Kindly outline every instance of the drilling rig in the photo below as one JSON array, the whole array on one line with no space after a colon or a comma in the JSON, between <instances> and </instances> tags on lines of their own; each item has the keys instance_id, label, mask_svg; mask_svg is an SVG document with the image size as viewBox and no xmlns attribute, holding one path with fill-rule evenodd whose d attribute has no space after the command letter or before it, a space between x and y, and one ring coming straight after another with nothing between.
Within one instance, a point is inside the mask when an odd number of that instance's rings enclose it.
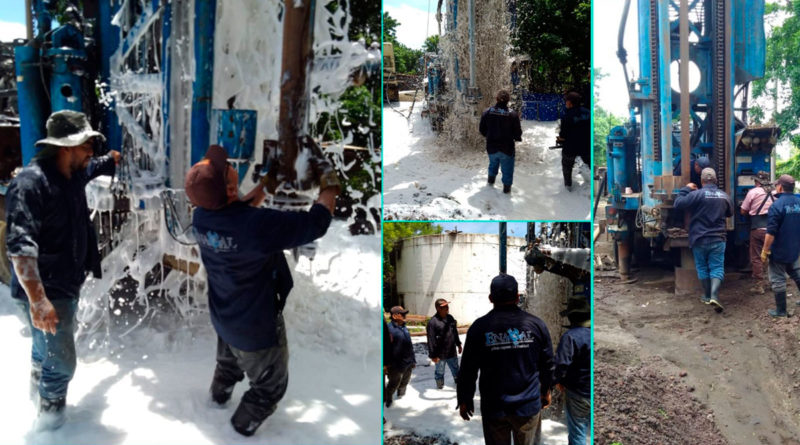
<instances>
[{"instance_id":1,"label":"drilling rig","mask_svg":"<svg viewBox=\"0 0 800 445\"><path fill-rule=\"evenodd\" d=\"M182 189L186 171L201 159L211 143L225 147L241 181L258 182L264 175L270 178L271 207L287 209L309 207L317 185L307 172L307 151L319 151L320 141L311 136L311 125L322 111L328 111L348 86L376 74L380 65L380 48L346 40L346 11L328 6L331 2L311 0L259 4L218 0L118 0L94 2L57 2L53 0L27 0L28 38L15 41L14 53L19 141L17 152L3 150L4 177L0 178L0 202L4 202L5 189L14 168L26 165L38 151L34 143L45 136L45 123L50 113L66 109L84 112L107 140L95 153L116 149L123 154L114 179L100 178L87 185L87 195L103 258L103 282L89 282L85 288L103 294L116 287L117 280L135 280L138 296L153 287L154 273L161 282L176 280L192 281L201 264L191 232L191 208ZM271 29L259 31L272 34L270 46L259 50L274 58L273 80L247 90L240 67L218 66L216 72L228 75L215 83L215 58L234 59L227 46L214 43L224 36L218 10L238 18L260 14ZM268 94L259 111L240 106L254 101L245 93L232 93L219 101L217 88L230 79L240 80L243 92ZM352 165L357 164L341 145L325 151ZM173 270L185 273L180 278L165 277ZM187 294L186 283L173 287ZM253 8L245 14L241 8Z\"/></svg>"},{"instance_id":2,"label":"drilling rig","mask_svg":"<svg viewBox=\"0 0 800 445\"><path fill-rule=\"evenodd\" d=\"M614 241L619 273L622 279L630 279L632 257L644 264L652 256L671 251L675 270L675 293L686 293L699 289L692 255L689 249L685 218L672 208L680 188L690 182L690 162L700 157L707 157L717 174L717 184L739 205L754 184L753 178L760 170L774 175L773 150L780 134L779 127L750 125L747 120L749 83L764 76L766 47L763 0L638 0L639 77L630 79L623 39L632 0L626 0L620 24L617 56L622 64L629 96L630 117L625 125L613 128L607 138L607 180L609 197L606 209L607 228ZM727 253L741 249L748 237L748 221L738 213L726 222L729 232ZM677 66L678 78L671 78L671 68ZM696 79L689 79L692 71L699 73Z\"/></svg>"}]
</instances>

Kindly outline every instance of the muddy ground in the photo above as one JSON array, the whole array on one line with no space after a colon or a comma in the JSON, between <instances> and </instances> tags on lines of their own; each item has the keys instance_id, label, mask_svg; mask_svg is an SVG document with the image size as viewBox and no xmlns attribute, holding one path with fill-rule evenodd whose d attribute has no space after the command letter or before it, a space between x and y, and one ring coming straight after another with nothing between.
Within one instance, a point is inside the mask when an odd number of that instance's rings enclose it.
<instances>
[{"instance_id":1,"label":"muddy ground","mask_svg":"<svg viewBox=\"0 0 800 445\"><path fill-rule=\"evenodd\" d=\"M746 274L729 273L719 295L726 310L720 315L700 302L700 295L678 296L674 294L673 274L668 268L652 266L635 272L638 282L623 284L612 271L596 272L594 291L595 390L594 421L595 445L674 444L761 444L800 445L800 306L795 306L799 293L793 284L790 288L789 309L796 314L788 319L772 320L765 311L775 306L772 293L751 295L748 291L752 283ZM611 253L611 245L603 234L595 247L595 254Z\"/></svg>"}]
</instances>

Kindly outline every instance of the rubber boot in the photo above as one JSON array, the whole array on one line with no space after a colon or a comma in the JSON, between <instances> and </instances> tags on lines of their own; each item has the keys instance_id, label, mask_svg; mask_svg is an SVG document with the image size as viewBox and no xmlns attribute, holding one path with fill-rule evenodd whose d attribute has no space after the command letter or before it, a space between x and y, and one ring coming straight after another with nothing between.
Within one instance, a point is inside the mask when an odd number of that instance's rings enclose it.
<instances>
[{"instance_id":1,"label":"rubber boot","mask_svg":"<svg viewBox=\"0 0 800 445\"><path fill-rule=\"evenodd\" d=\"M436 385L437 389L443 389L444 385L444 379L436 379Z\"/></svg>"},{"instance_id":2,"label":"rubber boot","mask_svg":"<svg viewBox=\"0 0 800 445\"><path fill-rule=\"evenodd\" d=\"M768 310L768 314L773 317L789 317L786 308L786 292L784 291L782 292L775 292L776 309L772 309Z\"/></svg>"},{"instance_id":3,"label":"rubber boot","mask_svg":"<svg viewBox=\"0 0 800 445\"><path fill-rule=\"evenodd\" d=\"M65 407L65 397L60 398L51 400L51 399L40 398L39 403L39 411L35 426L35 431L50 431L58 429L66 422Z\"/></svg>"},{"instance_id":4,"label":"rubber boot","mask_svg":"<svg viewBox=\"0 0 800 445\"><path fill-rule=\"evenodd\" d=\"M223 406L227 404L231 397L236 381L232 384L224 383L214 378L210 387L210 392L212 400L219 406Z\"/></svg>"},{"instance_id":5,"label":"rubber boot","mask_svg":"<svg viewBox=\"0 0 800 445\"><path fill-rule=\"evenodd\" d=\"M510 193L511 189L511 185L504 185L503 188L503 193L507 194Z\"/></svg>"},{"instance_id":6,"label":"rubber boot","mask_svg":"<svg viewBox=\"0 0 800 445\"><path fill-rule=\"evenodd\" d=\"M711 304L711 278L701 279L701 283L703 288L703 295L700 300L705 304Z\"/></svg>"},{"instance_id":7,"label":"rubber boot","mask_svg":"<svg viewBox=\"0 0 800 445\"><path fill-rule=\"evenodd\" d=\"M718 313L721 313L724 309L719 300L719 291L722 283L722 279L716 278L711 278L711 297L710 304L714 306L714 310Z\"/></svg>"},{"instance_id":8,"label":"rubber boot","mask_svg":"<svg viewBox=\"0 0 800 445\"><path fill-rule=\"evenodd\" d=\"M497 176L488 176L487 183L490 185L494 185L496 177Z\"/></svg>"}]
</instances>

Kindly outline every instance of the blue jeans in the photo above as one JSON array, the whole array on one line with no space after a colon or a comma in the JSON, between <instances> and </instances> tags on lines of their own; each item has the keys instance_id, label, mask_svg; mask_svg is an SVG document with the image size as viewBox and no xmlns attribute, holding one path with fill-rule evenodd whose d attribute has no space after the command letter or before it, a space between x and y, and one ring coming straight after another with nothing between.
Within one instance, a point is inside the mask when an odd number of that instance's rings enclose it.
<instances>
[{"instance_id":1,"label":"blue jeans","mask_svg":"<svg viewBox=\"0 0 800 445\"><path fill-rule=\"evenodd\" d=\"M488 177L496 177L499 168L502 168L502 184L510 186L513 182L514 165L515 157L506 154L498 151L498 152L489 155Z\"/></svg>"},{"instance_id":2,"label":"blue jeans","mask_svg":"<svg viewBox=\"0 0 800 445\"><path fill-rule=\"evenodd\" d=\"M725 242L720 241L701 245L695 245L692 249L696 265L697 273L700 280L711 278L717 278L721 280L724 278L724 264Z\"/></svg>"},{"instance_id":3,"label":"blue jeans","mask_svg":"<svg viewBox=\"0 0 800 445\"><path fill-rule=\"evenodd\" d=\"M793 263L781 263L770 259L768 268L771 287L774 292L785 292L787 288L787 284L786 275L788 274L791 279L794 280L798 287L800 288L800 257Z\"/></svg>"},{"instance_id":4,"label":"blue jeans","mask_svg":"<svg viewBox=\"0 0 800 445\"><path fill-rule=\"evenodd\" d=\"M459 368L458 357L457 356L447 359L440 359L435 365L435 374L434 376L436 381L443 381L445 376L445 364L447 364L451 371L454 381L456 381L458 376Z\"/></svg>"},{"instance_id":5,"label":"blue jeans","mask_svg":"<svg viewBox=\"0 0 800 445\"><path fill-rule=\"evenodd\" d=\"M565 401L565 407L569 441L569 445L586 445L587 433L591 416L591 407L589 399L581 396L567 389Z\"/></svg>"},{"instance_id":6,"label":"blue jeans","mask_svg":"<svg viewBox=\"0 0 800 445\"><path fill-rule=\"evenodd\" d=\"M35 383L35 374L40 368L41 374L38 384L39 395L44 399L53 400L66 397L68 385L74 374L76 366L76 355L74 339L75 325L75 316L79 301L75 299L67 299L51 300L59 319L55 335L46 333L34 327L31 322L29 302L25 300L15 300L31 330L32 338L32 371L33 383Z\"/></svg>"}]
</instances>

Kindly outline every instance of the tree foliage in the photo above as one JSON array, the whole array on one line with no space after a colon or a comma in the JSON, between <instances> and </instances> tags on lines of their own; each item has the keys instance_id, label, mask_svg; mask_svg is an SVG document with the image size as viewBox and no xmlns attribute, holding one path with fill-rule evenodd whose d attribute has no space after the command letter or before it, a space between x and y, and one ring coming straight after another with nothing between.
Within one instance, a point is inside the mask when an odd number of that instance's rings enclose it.
<instances>
[{"instance_id":1,"label":"tree foliage","mask_svg":"<svg viewBox=\"0 0 800 445\"><path fill-rule=\"evenodd\" d=\"M384 288L384 295L387 297L391 294L392 284L396 279L396 272L390 260L393 252L396 246L397 241L415 236L434 234L439 234L443 230L441 226L430 222L385 222L383 225L383 266Z\"/></svg>"},{"instance_id":2,"label":"tree foliage","mask_svg":"<svg viewBox=\"0 0 800 445\"><path fill-rule=\"evenodd\" d=\"M518 51L530 55L532 63L529 90L543 92L561 92L570 88L578 88L588 82L590 71L590 30L591 2L587 0L518 0L516 4L517 12L517 27L512 37L512 43Z\"/></svg>"},{"instance_id":3,"label":"tree foliage","mask_svg":"<svg viewBox=\"0 0 800 445\"><path fill-rule=\"evenodd\" d=\"M400 24L397 20L391 17L388 12L384 12L383 19L383 42L392 44L394 52L396 72L406 74L417 74L419 71L419 61L422 56L422 51L418 49L412 49L407 47L396 39L396 29Z\"/></svg>"},{"instance_id":4,"label":"tree foliage","mask_svg":"<svg viewBox=\"0 0 800 445\"><path fill-rule=\"evenodd\" d=\"M775 102L779 100L786 101L785 108L774 114L773 118L775 122L781 129L781 140L789 139L795 148L800 147L800 135L791 135L792 131L800 127L800 2L788 2L788 7L775 3L767 3L766 13L783 12L788 15L781 25L773 28L772 34L767 40L766 63L766 69L764 78L757 80L753 83L753 97L758 98L768 98ZM800 160L796 159L798 155L797 151L793 149L793 160L778 164L779 172L782 165L791 169L789 165L800 166ZM757 123L764 120L764 111L758 107L751 111L751 116ZM777 86L779 84L783 86L780 97Z\"/></svg>"},{"instance_id":5,"label":"tree foliage","mask_svg":"<svg viewBox=\"0 0 800 445\"><path fill-rule=\"evenodd\" d=\"M423 52L431 52L435 53L438 52L440 36L437 33L428 37L425 41L423 45Z\"/></svg>"},{"instance_id":6,"label":"tree foliage","mask_svg":"<svg viewBox=\"0 0 800 445\"><path fill-rule=\"evenodd\" d=\"M594 133L593 148L593 156L594 167L606 166L606 139L612 128L619 126L624 124L624 119L612 114L598 105L595 104L593 116L593 129Z\"/></svg>"}]
</instances>

